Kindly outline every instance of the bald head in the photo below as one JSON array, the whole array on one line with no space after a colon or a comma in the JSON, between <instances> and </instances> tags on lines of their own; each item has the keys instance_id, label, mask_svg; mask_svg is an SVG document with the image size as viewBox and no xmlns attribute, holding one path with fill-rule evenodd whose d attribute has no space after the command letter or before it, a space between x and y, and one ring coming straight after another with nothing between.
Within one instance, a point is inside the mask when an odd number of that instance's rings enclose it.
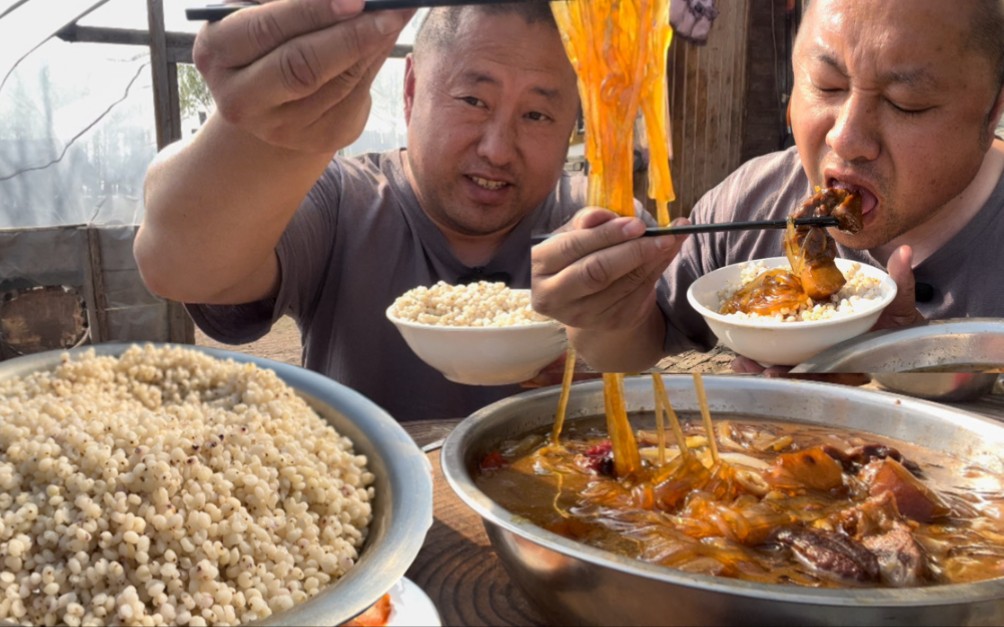
<instances>
[{"instance_id":1,"label":"bald head","mask_svg":"<svg viewBox=\"0 0 1004 627\"><path fill-rule=\"evenodd\" d=\"M557 26L548 3L543 1L527 0L523 1L441 7L430 9L422 23L416 36L413 51L416 57L421 57L424 52L434 50L447 50L456 39L462 26L464 14L475 13L486 15L519 15L528 25L541 24L547 25L557 30Z\"/></svg>"},{"instance_id":2,"label":"bald head","mask_svg":"<svg viewBox=\"0 0 1004 627\"><path fill-rule=\"evenodd\" d=\"M1004 86L1004 0L963 0L954 4L960 18L968 22L964 30L968 33L967 42L969 47L990 61L998 87ZM808 19L814 7L826 3L819 1L810 2L807 0L805 19Z\"/></svg>"}]
</instances>

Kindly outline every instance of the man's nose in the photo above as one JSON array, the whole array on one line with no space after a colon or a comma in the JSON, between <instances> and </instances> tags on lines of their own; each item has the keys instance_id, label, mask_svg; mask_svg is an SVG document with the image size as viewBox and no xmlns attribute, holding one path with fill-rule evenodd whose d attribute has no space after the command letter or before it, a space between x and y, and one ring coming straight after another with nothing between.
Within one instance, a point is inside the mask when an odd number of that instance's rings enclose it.
<instances>
[{"instance_id":1,"label":"man's nose","mask_svg":"<svg viewBox=\"0 0 1004 627\"><path fill-rule=\"evenodd\" d=\"M834 123L826 136L827 144L839 157L848 162L873 160L879 157L881 150L879 126L877 118L879 114L879 105L872 96L851 92L839 106Z\"/></svg>"},{"instance_id":2,"label":"man's nose","mask_svg":"<svg viewBox=\"0 0 1004 627\"><path fill-rule=\"evenodd\" d=\"M478 147L478 155L490 163L499 166L506 165L512 161L517 151L517 133L516 124L504 116L494 116L484 125Z\"/></svg>"}]
</instances>

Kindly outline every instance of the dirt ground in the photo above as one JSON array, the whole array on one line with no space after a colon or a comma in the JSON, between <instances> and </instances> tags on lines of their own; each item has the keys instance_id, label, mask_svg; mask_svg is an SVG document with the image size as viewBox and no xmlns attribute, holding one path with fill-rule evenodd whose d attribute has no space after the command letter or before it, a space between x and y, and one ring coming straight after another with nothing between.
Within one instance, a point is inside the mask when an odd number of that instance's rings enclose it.
<instances>
[{"instance_id":1,"label":"dirt ground","mask_svg":"<svg viewBox=\"0 0 1004 627\"><path fill-rule=\"evenodd\" d=\"M195 344L229 350L233 350L289 364L300 365L301 359L301 344L299 331L294 321L288 317L284 317L277 322L269 333L258 341L241 345L229 345L220 343L213 340L196 328L195 335Z\"/></svg>"}]
</instances>

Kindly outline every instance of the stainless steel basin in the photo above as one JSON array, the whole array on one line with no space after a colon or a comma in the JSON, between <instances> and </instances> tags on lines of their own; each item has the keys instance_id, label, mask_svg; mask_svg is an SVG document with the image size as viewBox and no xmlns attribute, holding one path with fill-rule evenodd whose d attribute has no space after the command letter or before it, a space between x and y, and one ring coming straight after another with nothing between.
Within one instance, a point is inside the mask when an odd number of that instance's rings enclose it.
<instances>
[{"instance_id":1,"label":"stainless steel basin","mask_svg":"<svg viewBox=\"0 0 1004 627\"><path fill-rule=\"evenodd\" d=\"M933 321L925 325L900 329L875 331L841 343L796 366L791 372L813 373L838 372L883 373L902 373L935 368L945 371L960 371L999 370L1004 367L1004 318L971 318Z\"/></svg>"},{"instance_id":2,"label":"stainless steel basin","mask_svg":"<svg viewBox=\"0 0 1004 627\"><path fill-rule=\"evenodd\" d=\"M476 487L472 475L481 457L503 441L551 424L559 390L550 387L501 400L469 416L448 437L441 452L444 475L460 498L482 517L490 540L512 578L544 615L557 624L636 625L1004 625L1004 579L976 583L902 589L861 589L839 590L763 584L691 574L626 558L578 543L542 529L504 510ZM717 376L704 378L713 416L740 415L825 424L884 435L977 461L999 472L1004 470L1004 424L935 403L887 393L826 383L757 377ZM603 412L602 381L576 384L569 405L569 420L594 419ZM650 378L638 377L625 380L625 399L629 411L652 411L653 404ZM677 412L697 411L691 376L668 376L664 379Z\"/></svg>"},{"instance_id":3,"label":"stainless steel basin","mask_svg":"<svg viewBox=\"0 0 1004 627\"><path fill-rule=\"evenodd\" d=\"M803 373L862 372L874 374L877 382L888 390L932 400L947 401L972 400L990 393L999 375L985 370L1001 370L1004 366L1004 319L985 318L934 321L923 326L873 332L840 344L793 368L792 372Z\"/></svg>"},{"instance_id":4,"label":"stainless steel basin","mask_svg":"<svg viewBox=\"0 0 1004 627\"><path fill-rule=\"evenodd\" d=\"M320 374L298 367L240 353L195 346L186 347L222 358L231 358L239 362L251 362L274 371L285 382L292 387L327 421L341 434L351 439L357 453L367 455L369 469L375 475L373 513L369 534L358 561L342 578L312 598L286 611L276 613L259 624L268 625L332 626L345 622L365 610L401 578L416 556L432 523L432 489L431 468L427 459L403 428L388 414L364 396ZM18 376L55 367L64 351L51 351L18 358L0 363L0 379ZM92 347L99 354L119 355L129 344L105 344L73 350L71 354Z\"/></svg>"},{"instance_id":5,"label":"stainless steel basin","mask_svg":"<svg viewBox=\"0 0 1004 627\"><path fill-rule=\"evenodd\" d=\"M993 373L953 372L943 373L878 373L874 375L874 380L887 390L932 400L945 401L962 401L976 399L990 393L993 389L999 375Z\"/></svg>"}]
</instances>

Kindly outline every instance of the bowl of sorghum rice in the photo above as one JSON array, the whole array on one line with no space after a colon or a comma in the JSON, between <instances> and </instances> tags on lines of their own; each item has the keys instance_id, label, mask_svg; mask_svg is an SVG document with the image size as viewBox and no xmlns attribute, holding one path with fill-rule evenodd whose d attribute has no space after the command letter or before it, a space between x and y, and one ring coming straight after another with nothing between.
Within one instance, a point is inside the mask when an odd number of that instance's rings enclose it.
<instances>
[{"instance_id":1,"label":"bowl of sorghum rice","mask_svg":"<svg viewBox=\"0 0 1004 627\"><path fill-rule=\"evenodd\" d=\"M411 289L396 299L386 312L386 316L397 328L408 345L418 357L453 381L473 385L501 385L528 381L563 354L567 345L564 328L561 324L534 311L530 303L530 289L511 289L503 283L483 281L460 285L450 285L441 281L430 287L422 286Z\"/></svg>"},{"instance_id":2,"label":"bowl of sorghum rice","mask_svg":"<svg viewBox=\"0 0 1004 627\"><path fill-rule=\"evenodd\" d=\"M720 312L721 306L739 289L767 270L790 267L787 257L777 257L733 264L710 272L697 279L687 291L688 301L703 317L720 342L737 353L765 365L794 366L838 343L869 331L896 294L896 284L882 269L842 258L834 260L846 280L845 286L825 301L810 301L804 308L768 316L738 312L726 314Z\"/></svg>"},{"instance_id":3,"label":"bowl of sorghum rice","mask_svg":"<svg viewBox=\"0 0 1004 627\"><path fill-rule=\"evenodd\" d=\"M362 612L396 583L416 555L432 522L432 485L426 458L396 421L363 396L315 372L239 353L182 345L107 344L31 355L0 363L0 624L124 625L341 624Z\"/></svg>"}]
</instances>

